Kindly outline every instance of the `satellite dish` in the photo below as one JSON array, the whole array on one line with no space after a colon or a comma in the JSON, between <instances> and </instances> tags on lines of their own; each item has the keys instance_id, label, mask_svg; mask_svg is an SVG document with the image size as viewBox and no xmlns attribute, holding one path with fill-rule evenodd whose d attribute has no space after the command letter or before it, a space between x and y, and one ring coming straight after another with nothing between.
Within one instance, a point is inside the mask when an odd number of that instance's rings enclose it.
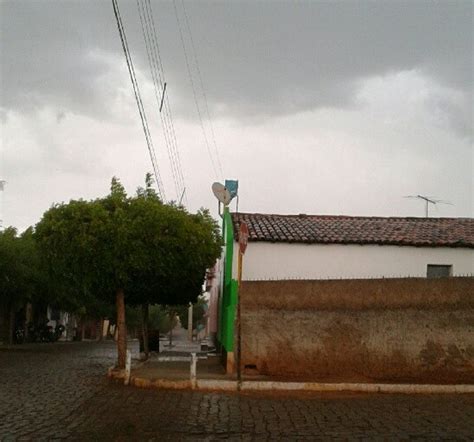
<instances>
[{"instance_id":1,"label":"satellite dish","mask_svg":"<svg viewBox=\"0 0 474 442\"><path fill-rule=\"evenodd\" d=\"M217 199L226 206L229 204L232 198L230 193L226 187L220 183L216 182L212 184L212 190Z\"/></svg>"}]
</instances>

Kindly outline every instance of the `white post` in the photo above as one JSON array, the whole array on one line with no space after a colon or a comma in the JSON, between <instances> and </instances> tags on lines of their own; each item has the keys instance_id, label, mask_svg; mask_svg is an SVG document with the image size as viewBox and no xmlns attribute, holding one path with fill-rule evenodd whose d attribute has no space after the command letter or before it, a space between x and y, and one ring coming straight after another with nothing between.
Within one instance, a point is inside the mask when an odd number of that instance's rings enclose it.
<instances>
[{"instance_id":1,"label":"white post","mask_svg":"<svg viewBox=\"0 0 474 442\"><path fill-rule=\"evenodd\" d=\"M197 371L197 357L196 353L191 353L190 373L190 377L191 385L192 389L195 389L197 385L196 373Z\"/></svg>"},{"instance_id":2,"label":"white post","mask_svg":"<svg viewBox=\"0 0 474 442\"><path fill-rule=\"evenodd\" d=\"M193 337L193 307L192 303L189 303L188 312L188 338L192 343Z\"/></svg>"},{"instance_id":3,"label":"white post","mask_svg":"<svg viewBox=\"0 0 474 442\"><path fill-rule=\"evenodd\" d=\"M130 350L127 350L126 355L126 359L125 374L124 383L125 385L129 385L131 373L131 354Z\"/></svg>"}]
</instances>

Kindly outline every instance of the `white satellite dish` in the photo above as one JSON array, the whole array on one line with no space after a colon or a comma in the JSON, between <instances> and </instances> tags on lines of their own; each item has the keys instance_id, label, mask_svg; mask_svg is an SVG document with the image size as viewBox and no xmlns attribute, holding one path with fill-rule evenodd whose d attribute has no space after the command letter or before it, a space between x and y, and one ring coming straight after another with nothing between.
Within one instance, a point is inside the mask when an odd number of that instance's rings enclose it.
<instances>
[{"instance_id":1,"label":"white satellite dish","mask_svg":"<svg viewBox=\"0 0 474 442\"><path fill-rule=\"evenodd\" d=\"M212 185L212 190L217 199L226 206L230 203L232 198L230 193L224 185L218 182L214 182Z\"/></svg>"}]
</instances>

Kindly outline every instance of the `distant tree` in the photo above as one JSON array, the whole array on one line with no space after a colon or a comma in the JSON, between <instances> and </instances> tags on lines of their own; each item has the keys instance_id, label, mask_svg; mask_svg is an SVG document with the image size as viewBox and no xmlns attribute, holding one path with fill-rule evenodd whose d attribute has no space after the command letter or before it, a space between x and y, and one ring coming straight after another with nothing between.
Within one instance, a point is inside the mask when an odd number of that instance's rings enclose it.
<instances>
[{"instance_id":1,"label":"distant tree","mask_svg":"<svg viewBox=\"0 0 474 442\"><path fill-rule=\"evenodd\" d=\"M152 330L157 330L164 334L170 332L170 330L176 326L176 321L170 318L169 310L166 306L156 305L150 306L149 319L149 325Z\"/></svg>"},{"instance_id":2,"label":"distant tree","mask_svg":"<svg viewBox=\"0 0 474 442\"><path fill-rule=\"evenodd\" d=\"M45 281L36 247L31 228L27 229L23 234L17 236L17 231L13 228L8 228L0 232L0 310L9 313L9 329L8 338L10 343L13 343L14 325L15 312L29 301L40 294Z\"/></svg>"},{"instance_id":3,"label":"distant tree","mask_svg":"<svg viewBox=\"0 0 474 442\"><path fill-rule=\"evenodd\" d=\"M202 296L200 296L197 301L197 302L193 304L193 308L192 317L193 315L192 324L192 329L195 330L201 326L205 326L205 315L207 311L207 303L206 299ZM180 319L181 324L183 328L188 329L189 313L189 306L184 305L179 307L178 311L178 315Z\"/></svg>"},{"instance_id":4,"label":"distant tree","mask_svg":"<svg viewBox=\"0 0 474 442\"><path fill-rule=\"evenodd\" d=\"M162 334L166 334L177 325L177 321L170 318L170 307L161 305L154 304L156 305L149 305L148 327L155 332L158 331ZM127 308L127 327L132 326L135 328L142 327L142 322L143 320L141 306L131 306Z\"/></svg>"}]
</instances>

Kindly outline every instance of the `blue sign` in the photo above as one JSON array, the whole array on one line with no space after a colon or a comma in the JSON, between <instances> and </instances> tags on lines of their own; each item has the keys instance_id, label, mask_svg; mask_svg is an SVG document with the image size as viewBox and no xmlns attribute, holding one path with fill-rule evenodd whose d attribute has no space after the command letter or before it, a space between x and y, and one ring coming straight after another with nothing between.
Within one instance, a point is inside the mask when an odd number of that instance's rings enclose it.
<instances>
[{"instance_id":1,"label":"blue sign","mask_svg":"<svg viewBox=\"0 0 474 442\"><path fill-rule=\"evenodd\" d=\"M238 180L225 180L225 186L227 190L228 190L230 194L232 199L238 195Z\"/></svg>"}]
</instances>

